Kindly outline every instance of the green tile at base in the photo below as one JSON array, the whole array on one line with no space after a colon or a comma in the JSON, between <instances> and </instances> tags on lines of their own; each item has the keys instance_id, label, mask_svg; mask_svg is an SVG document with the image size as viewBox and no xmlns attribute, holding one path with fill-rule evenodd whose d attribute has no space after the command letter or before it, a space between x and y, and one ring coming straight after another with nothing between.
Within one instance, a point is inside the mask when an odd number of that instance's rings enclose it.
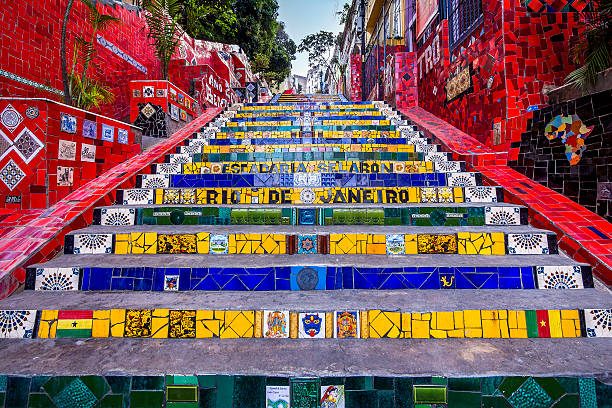
<instances>
[{"instance_id":1,"label":"green tile at base","mask_svg":"<svg viewBox=\"0 0 612 408\"><path fill-rule=\"evenodd\" d=\"M448 389L456 391L480 391L480 378L448 378Z\"/></svg>"},{"instance_id":2,"label":"green tile at base","mask_svg":"<svg viewBox=\"0 0 612 408\"><path fill-rule=\"evenodd\" d=\"M449 407L456 408L472 408L481 406L481 396L480 392L460 391L448 391L448 403Z\"/></svg>"},{"instance_id":3,"label":"green tile at base","mask_svg":"<svg viewBox=\"0 0 612 408\"><path fill-rule=\"evenodd\" d=\"M132 390L164 390L164 384L165 380L164 376L133 376L132 379Z\"/></svg>"},{"instance_id":4,"label":"green tile at base","mask_svg":"<svg viewBox=\"0 0 612 408\"><path fill-rule=\"evenodd\" d=\"M395 406L394 401L394 392L390 390L387 390L383 391L377 391L378 399L378 407L380 408L384 408L388 407L391 408Z\"/></svg>"},{"instance_id":5,"label":"green tile at base","mask_svg":"<svg viewBox=\"0 0 612 408\"><path fill-rule=\"evenodd\" d=\"M200 408L200 404L197 402L167 402L165 406L165 408Z\"/></svg>"},{"instance_id":6,"label":"green tile at base","mask_svg":"<svg viewBox=\"0 0 612 408\"><path fill-rule=\"evenodd\" d=\"M351 391L345 391L346 405L347 408L375 408L379 407L378 402L378 395L377 391L373 390L355 390Z\"/></svg>"},{"instance_id":7,"label":"green tile at base","mask_svg":"<svg viewBox=\"0 0 612 408\"><path fill-rule=\"evenodd\" d=\"M164 391L132 391L130 394L130 408L162 408L164 403Z\"/></svg>"},{"instance_id":8,"label":"green tile at base","mask_svg":"<svg viewBox=\"0 0 612 408\"><path fill-rule=\"evenodd\" d=\"M83 381L83 382L95 396L98 399L102 398L104 395L110 391L110 388L103 376L83 376L79 378Z\"/></svg>"},{"instance_id":9,"label":"green tile at base","mask_svg":"<svg viewBox=\"0 0 612 408\"><path fill-rule=\"evenodd\" d=\"M514 408L504 397L500 396L483 396L482 399L482 408Z\"/></svg>"},{"instance_id":10,"label":"green tile at base","mask_svg":"<svg viewBox=\"0 0 612 408\"><path fill-rule=\"evenodd\" d=\"M393 390L394 382L394 378L392 377L374 377L373 379L374 389L379 390Z\"/></svg>"},{"instance_id":11,"label":"green tile at base","mask_svg":"<svg viewBox=\"0 0 612 408\"><path fill-rule=\"evenodd\" d=\"M234 379L233 402L233 408L247 408L264 406L266 399L265 392L266 378L262 376L235 376Z\"/></svg>"},{"instance_id":12,"label":"green tile at base","mask_svg":"<svg viewBox=\"0 0 612 408\"><path fill-rule=\"evenodd\" d=\"M123 408L123 395L119 394L112 394L105 396L99 403L96 407L97 408Z\"/></svg>"},{"instance_id":13,"label":"green tile at base","mask_svg":"<svg viewBox=\"0 0 612 408\"><path fill-rule=\"evenodd\" d=\"M580 399L579 395L575 394L566 394L550 408L576 408L580 407ZM600 408L604 408L602 407L597 407Z\"/></svg>"},{"instance_id":14,"label":"green tile at base","mask_svg":"<svg viewBox=\"0 0 612 408\"><path fill-rule=\"evenodd\" d=\"M507 399L526 381L527 377L506 377L503 381L498 387L498 388Z\"/></svg>"},{"instance_id":15,"label":"green tile at base","mask_svg":"<svg viewBox=\"0 0 612 408\"><path fill-rule=\"evenodd\" d=\"M166 402L198 402L198 390L197 386L187 385L166 385Z\"/></svg>"},{"instance_id":16,"label":"green tile at base","mask_svg":"<svg viewBox=\"0 0 612 408\"><path fill-rule=\"evenodd\" d=\"M441 403L443 404L447 402L446 387L444 386L436 386L416 385L413 387L414 397L414 403Z\"/></svg>"},{"instance_id":17,"label":"green tile at base","mask_svg":"<svg viewBox=\"0 0 612 408\"><path fill-rule=\"evenodd\" d=\"M29 397L28 408L44 408L53 407L54 405L53 401L45 394L35 393L31 393ZM4 407L3 395L0 399L2 402L0 406Z\"/></svg>"},{"instance_id":18,"label":"green tile at base","mask_svg":"<svg viewBox=\"0 0 612 408\"><path fill-rule=\"evenodd\" d=\"M557 382L555 378L548 378L534 377L534 379L546 392L554 401L558 399L565 394L565 391L561 385Z\"/></svg>"},{"instance_id":19,"label":"green tile at base","mask_svg":"<svg viewBox=\"0 0 612 408\"><path fill-rule=\"evenodd\" d=\"M217 384L216 383L216 375L198 375L197 378L199 387L204 389L209 388L216 388Z\"/></svg>"},{"instance_id":20,"label":"green tile at base","mask_svg":"<svg viewBox=\"0 0 612 408\"><path fill-rule=\"evenodd\" d=\"M216 408L221 408L232 407L233 403L234 376L217 375Z\"/></svg>"}]
</instances>

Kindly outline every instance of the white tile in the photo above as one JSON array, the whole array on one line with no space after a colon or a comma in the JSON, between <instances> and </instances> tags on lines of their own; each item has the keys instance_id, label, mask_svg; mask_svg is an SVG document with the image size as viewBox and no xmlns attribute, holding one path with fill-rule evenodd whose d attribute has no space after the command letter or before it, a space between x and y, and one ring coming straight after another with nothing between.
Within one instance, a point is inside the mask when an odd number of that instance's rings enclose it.
<instances>
[{"instance_id":1,"label":"white tile","mask_svg":"<svg viewBox=\"0 0 612 408\"><path fill-rule=\"evenodd\" d=\"M360 338L360 316L358 311L336 311L334 317L334 338Z\"/></svg>"},{"instance_id":2,"label":"white tile","mask_svg":"<svg viewBox=\"0 0 612 408\"><path fill-rule=\"evenodd\" d=\"M507 234L507 248L508 254L549 254L547 234L535 233L526 233L524 234Z\"/></svg>"},{"instance_id":3,"label":"white tile","mask_svg":"<svg viewBox=\"0 0 612 408\"><path fill-rule=\"evenodd\" d=\"M135 209L131 208L101 208L101 225L124 226L135 225Z\"/></svg>"},{"instance_id":4,"label":"white tile","mask_svg":"<svg viewBox=\"0 0 612 408\"><path fill-rule=\"evenodd\" d=\"M290 408L290 386L266 386L266 408Z\"/></svg>"},{"instance_id":5,"label":"white tile","mask_svg":"<svg viewBox=\"0 0 612 408\"><path fill-rule=\"evenodd\" d=\"M108 254L112 253L113 234L74 234L74 254Z\"/></svg>"},{"instance_id":6,"label":"white tile","mask_svg":"<svg viewBox=\"0 0 612 408\"><path fill-rule=\"evenodd\" d=\"M123 191L123 204L126 205L149 204L153 204L155 190L151 189L127 189Z\"/></svg>"},{"instance_id":7,"label":"white tile","mask_svg":"<svg viewBox=\"0 0 612 408\"><path fill-rule=\"evenodd\" d=\"M584 309L587 337L612 337L612 309Z\"/></svg>"},{"instance_id":8,"label":"white tile","mask_svg":"<svg viewBox=\"0 0 612 408\"><path fill-rule=\"evenodd\" d=\"M37 268L36 273L35 290L56 291L75 290L79 290L79 284L80 268Z\"/></svg>"},{"instance_id":9,"label":"white tile","mask_svg":"<svg viewBox=\"0 0 612 408\"><path fill-rule=\"evenodd\" d=\"M477 186L475 173L469 172L457 172L453 173L447 173L447 185L450 187L470 187Z\"/></svg>"},{"instance_id":10,"label":"white tile","mask_svg":"<svg viewBox=\"0 0 612 408\"><path fill-rule=\"evenodd\" d=\"M325 312L302 312L298 314L299 321L298 323L299 331L298 338L313 338L320 339L326 337L326 316Z\"/></svg>"},{"instance_id":11,"label":"white tile","mask_svg":"<svg viewBox=\"0 0 612 408\"><path fill-rule=\"evenodd\" d=\"M464 192L465 202L497 202L497 191L496 187L484 186L479 186L475 187L465 187Z\"/></svg>"},{"instance_id":12,"label":"white tile","mask_svg":"<svg viewBox=\"0 0 612 408\"><path fill-rule=\"evenodd\" d=\"M344 385L331 385L327 386L321 386L321 407L345 408L345 390Z\"/></svg>"},{"instance_id":13,"label":"white tile","mask_svg":"<svg viewBox=\"0 0 612 408\"><path fill-rule=\"evenodd\" d=\"M167 188L170 186L170 175L164 174L145 174L141 175L142 181L141 186L146 189Z\"/></svg>"},{"instance_id":14,"label":"white tile","mask_svg":"<svg viewBox=\"0 0 612 408\"><path fill-rule=\"evenodd\" d=\"M289 311L279 311L265 310L263 314L263 338L289 338Z\"/></svg>"},{"instance_id":15,"label":"white tile","mask_svg":"<svg viewBox=\"0 0 612 408\"><path fill-rule=\"evenodd\" d=\"M0 310L0 338L32 338L37 312L36 310Z\"/></svg>"},{"instance_id":16,"label":"white tile","mask_svg":"<svg viewBox=\"0 0 612 408\"><path fill-rule=\"evenodd\" d=\"M583 289L584 287L581 269L581 266L537 266L536 268L538 284L539 289Z\"/></svg>"},{"instance_id":17,"label":"white tile","mask_svg":"<svg viewBox=\"0 0 612 408\"><path fill-rule=\"evenodd\" d=\"M399 255L405 253L405 236L402 234L391 234L386 236L386 251L388 255Z\"/></svg>"},{"instance_id":18,"label":"white tile","mask_svg":"<svg viewBox=\"0 0 612 408\"><path fill-rule=\"evenodd\" d=\"M501 207L487 206L485 209L485 223L488 225L520 225L520 208L516 207Z\"/></svg>"}]
</instances>

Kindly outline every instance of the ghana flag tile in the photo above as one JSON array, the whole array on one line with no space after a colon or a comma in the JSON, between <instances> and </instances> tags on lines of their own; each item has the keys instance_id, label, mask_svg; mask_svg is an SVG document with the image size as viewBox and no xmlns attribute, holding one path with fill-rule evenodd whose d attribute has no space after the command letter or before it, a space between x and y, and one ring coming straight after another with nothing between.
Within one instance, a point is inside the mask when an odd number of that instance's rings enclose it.
<instances>
[{"instance_id":1,"label":"ghana flag tile","mask_svg":"<svg viewBox=\"0 0 612 408\"><path fill-rule=\"evenodd\" d=\"M93 311L72 311L69 310L65 311L59 311L56 335L57 338L88 338L92 336Z\"/></svg>"}]
</instances>

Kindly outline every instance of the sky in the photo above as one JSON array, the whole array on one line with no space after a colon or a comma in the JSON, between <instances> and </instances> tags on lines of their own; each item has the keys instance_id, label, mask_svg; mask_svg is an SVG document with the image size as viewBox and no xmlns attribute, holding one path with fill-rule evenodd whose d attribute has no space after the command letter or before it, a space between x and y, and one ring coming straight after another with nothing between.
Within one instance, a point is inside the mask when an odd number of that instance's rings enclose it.
<instances>
[{"instance_id":1,"label":"sky","mask_svg":"<svg viewBox=\"0 0 612 408\"><path fill-rule=\"evenodd\" d=\"M335 12L344 4L345 0L278 0L279 8L279 16L278 20L285 22L285 30L298 46L300 41L309 34L316 33L321 30L330 31L336 34L342 30ZM307 53L298 53L295 60L292 61L292 74L306 76L308 69L308 57Z\"/></svg>"}]
</instances>

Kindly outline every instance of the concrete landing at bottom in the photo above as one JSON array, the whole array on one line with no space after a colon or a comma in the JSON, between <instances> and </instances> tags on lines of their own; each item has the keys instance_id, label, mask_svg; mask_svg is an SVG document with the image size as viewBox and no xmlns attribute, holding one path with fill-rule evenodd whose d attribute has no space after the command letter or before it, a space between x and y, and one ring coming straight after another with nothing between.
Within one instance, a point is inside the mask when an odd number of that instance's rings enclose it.
<instances>
[{"instance_id":1,"label":"concrete landing at bottom","mask_svg":"<svg viewBox=\"0 0 612 408\"><path fill-rule=\"evenodd\" d=\"M166 339L106 339L2 340L3 357L0 361L0 373L11 375L141 375L180 374L232 374L282 376L350 376L363 375L386 376L423 376L440 375L449 377L468 376L516 375L559 376L596 376L609 377L612 372L612 339L496 339L390 340L372 341L337 339L317 340L247 339L225 340L211 339L188 340Z\"/></svg>"}]
</instances>

